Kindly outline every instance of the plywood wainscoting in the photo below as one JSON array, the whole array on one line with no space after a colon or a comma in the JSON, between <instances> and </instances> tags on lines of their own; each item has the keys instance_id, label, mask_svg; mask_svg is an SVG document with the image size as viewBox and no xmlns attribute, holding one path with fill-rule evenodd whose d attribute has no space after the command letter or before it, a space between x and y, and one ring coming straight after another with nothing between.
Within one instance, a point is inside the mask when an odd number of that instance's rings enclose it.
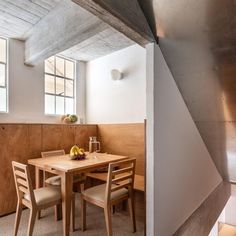
<instances>
[{"instance_id":1,"label":"plywood wainscoting","mask_svg":"<svg viewBox=\"0 0 236 236\"><path fill-rule=\"evenodd\" d=\"M88 150L88 146L89 136L97 136L97 125L74 125L52 124L0 124L0 161L1 165L0 178L0 216L10 213L15 211L16 207L17 197L15 189L11 163L14 160L23 163L27 163L28 158L29 159L40 157L41 151L46 151L60 149L64 149L68 153L71 146L77 144Z\"/></svg>"},{"instance_id":2,"label":"plywood wainscoting","mask_svg":"<svg viewBox=\"0 0 236 236\"><path fill-rule=\"evenodd\" d=\"M136 158L136 174L138 175L145 176L145 126L142 122L137 124L108 124L98 125L98 135L102 145L102 152L105 152L120 155L125 155Z\"/></svg>"}]
</instances>

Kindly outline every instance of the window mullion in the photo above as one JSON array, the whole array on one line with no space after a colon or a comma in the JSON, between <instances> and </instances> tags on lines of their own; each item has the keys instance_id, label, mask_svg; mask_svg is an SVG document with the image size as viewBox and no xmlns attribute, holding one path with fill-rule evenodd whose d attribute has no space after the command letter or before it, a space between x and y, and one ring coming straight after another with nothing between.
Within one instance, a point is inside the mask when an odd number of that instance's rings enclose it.
<instances>
[{"instance_id":1,"label":"window mullion","mask_svg":"<svg viewBox=\"0 0 236 236\"><path fill-rule=\"evenodd\" d=\"M66 79L65 81L66 73L66 61L64 58L64 96L66 96L67 95L66 92ZM64 97L64 114L66 114L66 98Z\"/></svg>"},{"instance_id":2,"label":"window mullion","mask_svg":"<svg viewBox=\"0 0 236 236\"><path fill-rule=\"evenodd\" d=\"M77 72L76 74L77 70L77 66L76 68L77 64L75 62L74 64L73 73L73 77L74 81L73 82L73 97L74 101L73 106L73 110L74 114L76 110L75 108L76 104L76 91L75 87L76 89L75 85L76 87Z\"/></svg>"},{"instance_id":3,"label":"window mullion","mask_svg":"<svg viewBox=\"0 0 236 236\"><path fill-rule=\"evenodd\" d=\"M54 56L54 101L55 99L54 104L54 112L56 115L56 80L57 82L56 73L56 56Z\"/></svg>"},{"instance_id":4,"label":"window mullion","mask_svg":"<svg viewBox=\"0 0 236 236\"><path fill-rule=\"evenodd\" d=\"M3 91L4 91L2 95L3 95L3 99L0 100L0 105L1 109L0 112L4 112L4 113L8 112L8 41L6 38L2 37L0 37L0 40L3 44L2 50L0 52L0 56L1 54L3 59L1 62L0 60L0 65L3 66L4 72L3 74L2 72L2 76L4 76L3 81L2 81L4 85L0 87L2 90ZM5 61L3 60L5 59Z\"/></svg>"}]
</instances>

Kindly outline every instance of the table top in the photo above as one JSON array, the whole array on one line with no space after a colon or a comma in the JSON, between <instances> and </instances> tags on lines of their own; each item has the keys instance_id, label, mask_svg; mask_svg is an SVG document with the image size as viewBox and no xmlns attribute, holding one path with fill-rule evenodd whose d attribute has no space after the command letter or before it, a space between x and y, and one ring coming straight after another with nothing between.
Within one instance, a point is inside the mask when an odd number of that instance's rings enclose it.
<instances>
[{"instance_id":1,"label":"table top","mask_svg":"<svg viewBox=\"0 0 236 236\"><path fill-rule=\"evenodd\" d=\"M97 167L97 168L108 165L109 163L124 160L129 158L126 156L116 155L104 153L90 153L86 155L86 159L84 160L71 160L68 154L66 155L49 157L43 158L29 159L28 162L31 165L44 169L48 169L60 171L65 172L83 171Z\"/></svg>"}]
</instances>

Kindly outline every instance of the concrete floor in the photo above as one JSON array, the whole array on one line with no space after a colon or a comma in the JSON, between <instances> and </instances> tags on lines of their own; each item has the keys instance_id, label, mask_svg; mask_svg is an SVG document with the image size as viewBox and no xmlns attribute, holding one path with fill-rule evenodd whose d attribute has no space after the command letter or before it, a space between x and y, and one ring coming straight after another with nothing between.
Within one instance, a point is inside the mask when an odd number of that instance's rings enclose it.
<instances>
[{"instance_id":1,"label":"concrete floor","mask_svg":"<svg viewBox=\"0 0 236 236\"><path fill-rule=\"evenodd\" d=\"M87 204L87 230L83 233L80 229L80 209L79 194L77 194L76 201L76 226L77 230L69 235L73 236L77 235L86 236L105 236L106 234L105 221L103 211L104 210L93 205ZM46 210L42 212L42 218L36 221L34 232L33 236L58 236L62 235L62 221L54 221L54 212L53 208ZM137 219L137 233L132 233L131 223L130 218L128 212L118 210L113 216L112 214L113 234L115 236L127 236L131 235L136 236L144 236L144 226L143 222ZM0 218L0 236L13 236L13 230L15 217L15 213L7 216ZM29 209L23 211L22 215L21 220L18 236L25 236L27 231L28 220L29 214Z\"/></svg>"}]
</instances>

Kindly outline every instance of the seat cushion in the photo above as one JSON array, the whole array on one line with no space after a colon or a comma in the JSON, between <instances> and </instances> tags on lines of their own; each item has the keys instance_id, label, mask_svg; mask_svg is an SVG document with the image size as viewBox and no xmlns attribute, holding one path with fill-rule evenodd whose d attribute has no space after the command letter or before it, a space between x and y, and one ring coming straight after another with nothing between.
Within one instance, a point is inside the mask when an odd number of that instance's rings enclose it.
<instances>
[{"instance_id":1,"label":"seat cushion","mask_svg":"<svg viewBox=\"0 0 236 236\"><path fill-rule=\"evenodd\" d=\"M36 204L40 206L41 205L50 204L50 203L61 199L61 192L60 187L53 186L51 187L47 187L35 189L34 192L36 203ZM30 197L29 194L25 194L24 197L25 199L30 201Z\"/></svg>"},{"instance_id":2,"label":"seat cushion","mask_svg":"<svg viewBox=\"0 0 236 236\"><path fill-rule=\"evenodd\" d=\"M51 177L45 180L45 183L49 184L47 185L60 186L61 184L61 177L59 176L55 176ZM76 183L80 182L85 181L85 177L87 177L83 174L78 174L80 175L75 175L73 178L73 182Z\"/></svg>"},{"instance_id":3,"label":"seat cushion","mask_svg":"<svg viewBox=\"0 0 236 236\"><path fill-rule=\"evenodd\" d=\"M49 185L60 186L61 184L61 177L59 176L52 176L54 177L50 177L45 180L45 184L46 183Z\"/></svg>"},{"instance_id":4,"label":"seat cushion","mask_svg":"<svg viewBox=\"0 0 236 236\"><path fill-rule=\"evenodd\" d=\"M103 203L105 200L105 196L106 184L101 184L103 185L100 185L87 189L83 192L83 195L86 197L90 197L88 198L93 199L95 200ZM128 195L128 189L124 188L120 189L111 193L111 200L119 199L120 198L126 195Z\"/></svg>"}]
</instances>

